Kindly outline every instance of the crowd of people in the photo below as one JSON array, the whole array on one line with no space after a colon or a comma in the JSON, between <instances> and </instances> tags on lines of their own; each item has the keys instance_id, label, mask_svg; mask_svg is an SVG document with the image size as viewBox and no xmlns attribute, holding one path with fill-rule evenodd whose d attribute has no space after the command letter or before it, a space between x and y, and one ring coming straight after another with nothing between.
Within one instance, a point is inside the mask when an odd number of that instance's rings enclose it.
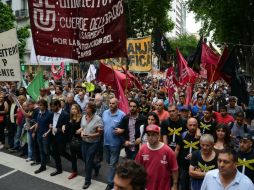
<instances>
[{"instance_id":1,"label":"crowd of people","mask_svg":"<svg viewBox=\"0 0 254 190\"><path fill-rule=\"evenodd\" d=\"M226 83L218 82L211 86L202 81L197 82L192 93L192 100L186 104L186 89L180 87L174 94L175 103L169 103L163 79L148 77L141 77L140 81L144 88L140 89L135 88L124 91L128 101L129 113L125 113L118 107L119 103L112 88L99 82L94 82L95 88L93 92L87 92L80 81L65 80L59 81L49 80L49 88L40 88L40 95L37 100L33 100L26 91L25 87L17 87L16 83L0 82L0 149L6 148L10 153L19 152L33 165L39 165L38 169L33 172L36 174L45 171L51 156L54 161L56 170L49 175L54 176L62 173L62 166L61 161L62 157L70 161L72 172L68 179L72 179L77 176L78 168L77 159L83 159L85 167L85 180L83 189L89 189L93 175L98 176L100 171L102 159L106 160L109 170L106 190L112 189L161 190L165 189L182 190L239 189L254 190L254 151L253 147L254 133L254 89L249 87L249 103L246 105L238 101L237 97L230 95L230 88ZM119 164L120 151L124 148L127 161ZM15 100L11 94L17 96L18 104Z\"/></svg>"}]
</instances>

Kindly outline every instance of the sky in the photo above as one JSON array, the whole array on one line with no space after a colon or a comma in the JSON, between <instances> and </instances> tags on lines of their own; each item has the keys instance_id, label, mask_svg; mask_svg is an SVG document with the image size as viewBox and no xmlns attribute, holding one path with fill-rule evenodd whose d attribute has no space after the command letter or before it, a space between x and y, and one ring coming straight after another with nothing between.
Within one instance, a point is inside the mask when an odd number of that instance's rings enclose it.
<instances>
[{"instance_id":1,"label":"sky","mask_svg":"<svg viewBox=\"0 0 254 190\"><path fill-rule=\"evenodd\" d=\"M199 21L197 24L194 18L194 13L192 12L187 13L189 12L187 12L186 24L186 28L188 33L197 33L200 28L201 28L201 24Z\"/></svg>"}]
</instances>

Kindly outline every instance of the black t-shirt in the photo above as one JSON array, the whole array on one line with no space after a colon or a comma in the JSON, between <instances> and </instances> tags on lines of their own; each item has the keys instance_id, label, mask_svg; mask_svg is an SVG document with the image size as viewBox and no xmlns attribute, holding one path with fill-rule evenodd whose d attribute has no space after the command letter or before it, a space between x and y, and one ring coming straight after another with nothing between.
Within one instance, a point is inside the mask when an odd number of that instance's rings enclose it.
<instances>
[{"instance_id":1,"label":"black t-shirt","mask_svg":"<svg viewBox=\"0 0 254 190\"><path fill-rule=\"evenodd\" d=\"M199 127L202 134L209 134L213 135L214 133L214 132L216 125L216 121L213 119L210 120L212 121L206 122L205 123L204 118L201 118L199 121Z\"/></svg>"},{"instance_id":2,"label":"black t-shirt","mask_svg":"<svg viewBox=\"0 0 254 190\"><path fill-rule=\"evenodd\" d=\"M251 152L247 153L244 153L239 151L238 166L239 167L237 167L240 172L243 172L243 165L245 165L245 170L244 174L249 177L252 181L254 184L254 151L252 148ZM244 160L245 158L245 162Z\"/></svg>"},{"instance_id":3,"label":"black t-shirt","mask_svg":"<svg viewBox=\"0 0 254 190\"><path fill-rule=\"evenodd\" d=\"M190 163L193 167L201 169L201 171L206 172L208 172L209 171L217 168L217 154L212 160L207 162L208 161L204 161L201 155L201 151L199 150L192 152L192 157Z\"/></svg>"},{"instance_id":4,"label":"black t-shirt","mask_svg":"<svg viewBox=\"0 0 254 190\"><path fill-rule=\"evenodd\" d=\"M139 113L145 116L147 116L147 114L148 114L150 110L150 106L148 105L144 105L146 106L141 105L140 108L140 112Z\"/></svg>"},{"instance_id":5,"label":"black t-shirt","mask_svg":"<svg viewBox=\"0 0 254 190\"><path fill-rule=\"evenodd\" d=\"M186 120L179 118L179 120L175 122L173 121L169 118L169 119L162 121L161 126L161 135L167 135L168 141L168 145L174 150L176 146L176 144L181 144L181 135L185 130L186 132Z\"/></svg>"},{"instance_id":6,"label":"black t-shirt","mask_svg":"<svg viewBox=\"0 0 254 190\"><path fill-rule=\"evenodd\" d=\"M180 145L180 158L179 162L184 170L189 170L190 160L186 159L187 155L194 152L195 151L200 149L199 138L197 138L189 133L190 132L184 132L182 135L182 139Z\"/></svg>"}]
</instances>

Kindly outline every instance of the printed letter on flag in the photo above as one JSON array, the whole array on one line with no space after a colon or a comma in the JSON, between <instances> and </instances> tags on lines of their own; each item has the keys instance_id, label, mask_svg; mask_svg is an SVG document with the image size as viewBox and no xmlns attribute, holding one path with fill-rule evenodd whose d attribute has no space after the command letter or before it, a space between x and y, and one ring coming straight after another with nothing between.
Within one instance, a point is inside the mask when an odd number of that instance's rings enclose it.
<instances>
[{"instance_id":1,"label":"printed letter on flag","mask_svg":"<svg viewBox=\"0 0 254 190\"><path fill-rule=\"evenodd\" d=\"M40 55L52 57L57 57L68 58L76 60L85 61L95 60L114 57L126 57L126 36L123 0L94 1L62 0L29 0L29 12L33 39L36 55Z\"/></svg>"},{"instance_id":2,"label":"printed letter on flag","mask_svg":"<svg viewBox=\"0 0 254 190\"><path fill-rule=\"evenodd\" d=\"M16 29L11 29L11 30L1 33L0 34L0 81L21 81L21 75L19 58L18 43Z\"/></svg>"}]
</instances>

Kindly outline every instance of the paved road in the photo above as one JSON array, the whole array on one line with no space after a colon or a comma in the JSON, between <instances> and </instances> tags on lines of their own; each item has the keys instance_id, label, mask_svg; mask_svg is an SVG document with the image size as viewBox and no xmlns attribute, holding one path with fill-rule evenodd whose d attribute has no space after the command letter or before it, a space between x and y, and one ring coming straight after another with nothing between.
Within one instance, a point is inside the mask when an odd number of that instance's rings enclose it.
<instances>
[{"instance_id":1,"label":"paved road","mask_svg":"<svg viewBox=\"0 0 254 190\"><path fill-rule=\"evenodd\" d=\"M25 161L25 159L5 152L0 152L0 189L3 190L35 190L33 189L40 190L81 190L84 183L84 179L83 175L84 171L84 163L80 160L78 161L79 171L79 176L71 180L66 179L70 175L71 169L71 163L70 163L62 158L63 164L63 168L64 172L62 174L52 177L49 174L55 170L52 166L54 165L53 163L48 166L46 171L35 175L34 172L40 166L31 166L30 163ZM106 187L107 168L105 163L103 162L100 174L98 178L94 178L90 187L89 186L89 190L104 190Z\"/></svg>"}]
</instances>

